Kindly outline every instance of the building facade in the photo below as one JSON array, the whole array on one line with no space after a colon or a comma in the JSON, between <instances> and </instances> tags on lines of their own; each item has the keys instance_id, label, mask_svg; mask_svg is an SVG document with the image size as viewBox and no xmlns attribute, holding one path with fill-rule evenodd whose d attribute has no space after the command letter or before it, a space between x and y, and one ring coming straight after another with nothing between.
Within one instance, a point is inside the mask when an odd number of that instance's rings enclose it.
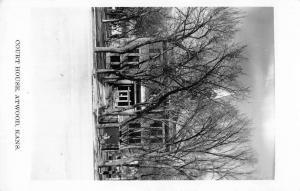
<instances>
[{"instance_id":1,"label":"building facade","mask_svg":"<svg viewBox=\"0 0 300 191\"><path fill-rule=\"evenodd\" d=\"M106 81L112 88L111 110L124 110L127 112L112 115L102 116L98 122L99 131L101 140L101 149L105 156L107 162L121 159L123 154L131 152L136 149L143 146L148 145L153 147L157 146L162 147L167 137L168 124L163 119L165 116L162 110L151 114L158 120L148 119L140 119L127 124L124 128L119 125L130 117L134 113L144 108L142 106L132 107L133 106L144 102L147 98L146 89L139 80L134 80L124 79L111 75ZM151 57L159 57L154 61L162 62L162 43L157 43L155 44L147 45L133 50L124 54L110 53L106 53L106 59L107 69L117 70L121 70L125 65L135 72L144 68L148 64ZM122 179L121 172L125 170L125 168L131 172L134 172L134 167L131 168L118 166L107 166L99 166L99 174L104 179Z\"/></svg>"}]
</instances>

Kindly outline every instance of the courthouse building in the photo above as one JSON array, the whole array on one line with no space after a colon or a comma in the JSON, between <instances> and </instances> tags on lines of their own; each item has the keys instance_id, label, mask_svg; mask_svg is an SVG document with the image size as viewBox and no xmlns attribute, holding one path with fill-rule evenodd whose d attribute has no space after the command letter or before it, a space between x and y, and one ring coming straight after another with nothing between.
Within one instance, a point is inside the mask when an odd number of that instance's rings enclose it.
<instances>
[{"instance_id":1,"label":"courthouse building","mask_svg":"<svg viewBox=\"0 0 300 191\"><path fill-rule=\"evenodd\" d=\"M169 125L163 122L163 120L150 120L140 119L128 124L124 127L120 128L120 123L129 118L130 114L142 109L142 107L133 107L134 109L125 110L129 114L111 115L103 117L99 121L99 131L103 138L102 143L102 151L105 152L107 161L113 161L122 158L122 153L127 152L130 150L146 144L153 145L160 145L162 146L168 136L169 130L168 132ZM106 81L112 88L111 109L124 109L143 102L146 100L148 95L146 95L147 89L137 80L132 81L127 79L122 79L118 77L109 76L111 77L105 79ZM131 70L138 70L147 65L147 61L141 64L137 64L161 53L162 53L162 43L156 43L137 48L130 52L124 54L112 53L106 53L106 63L107 69L112 69L117 70L121 68L125 65L132 65ZM120 178L120 167L99 167L99 173L102 174L103 179L109 178ZM162 109L158 112L153 114L157 118L167 118ZM156 61L160 62L164 61L161 55Z\"/></svg>"}]
</instances>

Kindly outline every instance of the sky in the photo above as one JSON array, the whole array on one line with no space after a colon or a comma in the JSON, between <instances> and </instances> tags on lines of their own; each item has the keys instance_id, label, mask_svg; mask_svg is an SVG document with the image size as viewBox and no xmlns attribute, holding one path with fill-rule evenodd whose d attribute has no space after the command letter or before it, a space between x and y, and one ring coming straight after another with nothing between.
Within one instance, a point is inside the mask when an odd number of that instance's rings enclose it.
<instances>
[{"instance_id":1,"label":"sky","mask_svg":"<svg viewBox=\"0 0 300 191\"><path fill-rule=\"evenodd\" d=\"M267 7L263 8L241 8L246 16L241 25L241 29L237 35L236 39L247 45L247 57L250 59L243 66L246 76L241 77L241 79L246 85L250 87L251 91L248 99L240 103L239 104L240 110L252 119L252 123L251 128L253 128L252 139L253 146L256 152L258 161L254 178L257 179L274 179L274 149L275 131L273 123L274 109L274 87L275 83L274 72L274 23L273 8Z\"/></svg>"}]
</instances>

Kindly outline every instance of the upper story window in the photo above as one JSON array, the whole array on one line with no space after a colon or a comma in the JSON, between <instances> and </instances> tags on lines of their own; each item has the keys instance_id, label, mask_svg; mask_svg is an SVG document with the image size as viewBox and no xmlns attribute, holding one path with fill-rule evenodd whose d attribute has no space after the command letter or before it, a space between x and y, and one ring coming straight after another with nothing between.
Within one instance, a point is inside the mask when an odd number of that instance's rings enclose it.
<instances>
[{"instance_id":1,"label":"upper story window","mask_svg":"<svg viewBox=\"0 0 300 191\"><path fill-rule=\"evenodd\" d=\"M161 44L159 43L153 43L155 44L150 44L149 47L149 51L150 55L152 53L161 53Z\"/></svg>"},{"instance_id":2,"label":"upper story window","mask_svg":"<svg viewBox=\"0 0 300 191\"><path fill-rule=\"evenodd\" d=\"M110 61L113 62L120 62L120 56L110 56Z\"/></svg>"},{"instance_id":3,"label":"upper story window","mask_svg":"<svg viewBox=\"0 0 300 191\"><path fill-rule=\"evenodd\" d=\"M149 53L160 53L161 52L160 48L150 47L149 49Z\"/></svg>"},{"instance_id":4,"label":"upper story window","mask_svg":"<svg viewBox=\"0 0 300 191\"><path fill-rule=\"evenodd\" d=\"M126 53L139 53L139 49L137 48L132 50L131 50Z\"/></svg>"},{"instance_id":5,"label":"upper story window","mask_svg":"<svg viewBox=\"0 0 300 191\"><path fill-rule=\"evenodd\" d=\"M139 56L127 56L127 62L139 62Z\"/></svg>"},{"instance_id":6,"label":"upper story window","mask_svg":"<svg viewBox=\"0 0 300 191\"><path fill-rule=\"evenodd\" d=\"M150 131L150 136L159 136L163 135L163 133L162 129L152 128Z\"/></svg>"},{"instance_id":7,"label":"upper story window","mask_svg":"<svg viewBox=\"0 0 300 191\"><path fill-rule=\"evenodd\" d=\"M161 137L155 137L150 139L150 143L162 143L163 142L163 138Z\"/></svg>"},{"instance_id":8,"label":"upper story window","mask_svg":"<svg viewBox=\"0 0 300 191\"><path fill-rule=\"evenodd\" d=\"M150 124L150 143L163 143L163 135L164 137L163 130L163 125L162 121L154 121L154 122Z\"/></svg>"},{"instance_id":9,"label":"upper story window","mask_svg":"<svg viewBox=\"0 0 300 191\"><path fill-rule=\"evenodd\" d=\"M139 123L133 123L129 124L129 133L128 140L129 144L141 143L141 124Z\"/></svg>"},{"instance_id":10,"label":"upper story window","mask_svg":"<svg viewBox=\"0 0 300 191\"><path fill-rule=\"evenodd\" d=\"M149 125L152 127L162 127L162 121L155 121Z\"/></svg>"}]
</instances>

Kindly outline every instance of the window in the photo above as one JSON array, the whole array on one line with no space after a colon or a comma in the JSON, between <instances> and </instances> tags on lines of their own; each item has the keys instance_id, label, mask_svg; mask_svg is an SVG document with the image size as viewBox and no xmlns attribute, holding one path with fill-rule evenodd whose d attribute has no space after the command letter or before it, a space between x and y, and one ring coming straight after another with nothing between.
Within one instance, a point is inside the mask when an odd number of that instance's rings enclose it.
<instances>
[{"instance_id":1,"label":"window","mask_svg":"<svg viewBox=\"0 0 300 191\"><path fill-rule=\"evenodd\" d=\"M150 141L150 143L162 143L163 142L163 138L159 137L154 137L156 138L151 138Z\"/></svg>"},{"instance_id":2,"label":"window","mask_svg":"<svg viewBox=\"0 0 300 191\"><path fill-rule=\"evenodd\" d=\"M160 129L154 128L150 130L150 136L161 136L163 134L162 129Z\"/></svg>"},{"instance_id":3,"label":"window","mask_svg":"<svg viewBox=\"0 0 300 191\"><path fill-rule=\"evenodd\" d=\"M137 48L135 49L134 49L130 51L127 52L129 53L139 53L139 49Z\"/></svg>"},{"instance_id":4,"label":"window","mask_svg":"<svg viewBox=\"0 0 300 191\"><path fill-rule=\"evenodd\" d=\"M163 133L163 122L161 121L155 120L157 121L153 121L150 125L150 143L156 144L157 143L162 143L163 141L164 134Z\"/></svg>"},{"instance_id":5,"label":"window","mask_svg":"<svg viewBox=\"0 0 300 191\"><path fill-rule=\"evenodd\" d=\"M133 90L133 86L125 85L121 86L119 86L117 91L116 94L116 100L117 106L123 107L133 105L134 101L134 100L130 99L132 98L131 94L134 92L132 92Z\"/></svg>"},{"instance_id":6,"label":"window","mask_svg":"<svg viewBox=\"0 0 300 191\"><path fill-rule=\"evenodd\" d=\"M129 129L128 141L130 144L141 143L141 127L140 123L133 123L128 125L130 126L128 127Z\"/></svg>"},{"instance_id":7,"label":"window","mask_svg":"<svg viewBox=\"0 0 300 191\"><path fill-rule=\"evenodd\" d=\"M127 56L127 62L139 62L139 56Z\"/></svg>"},{"instance_id":8,"label":"window","mask_svg":"<svg viewBox=\"0 0 300 191\"><path fill-rule=\"evenodd\" d=\"M130 123L129 126L130 129L140 129L141 128L141 124L139 123Z\"/></svg>"},{"instance_id":9,"label":"window","mask_svg":"<svg viewBox=\"0 0 300 191\"><path fill-rule=\"evenodd\" d=\"M157 53L155 54L159 53L157 54L161 53L161 44L159 43L153 43L155 44L150 44L149 47L149 53Z\"/></svg>"},{"instance_id":10,"label":"window","mask_svg":"<svg viewBox=\"0 0 300 191\"><path fill-rule=\"evenodd\" d=\"M126 101L124 100L128 101L128 98L126 97L119 97L119 100Z\"/></svg>"},{"instance_id":11,"label":"window","mask_svg":"<svg viewBox=\"0 0 300 191\"><path fill-rule=\"evenodd\" d=\"M120 64L111 64L110 67L112 69L116 69L116 70L120 68Z\"/></svg>"},{"instance_id":12,"label":"window","mask_svg":"<svg viewBox=\"0 0 300 191\"><path fill-rule=\"evenodd\" d=\"M162 121L155 121L151 124L149 125L152 127L162 127Z\"/></svg>"},{"instance_id":13,"label":"window","mask_svg":"<svg viewBox=\"0 0 300 191\"><path fill-rule=\"evenodd\" d=\"M131 138L140 138L141 136L141 132L140 131L136 132L136 130L132 130L132 128L129 132L131 133L129 134Z\"/></svg>"},{"instance_id":14,"label":"window","mask_svg":"<svg viewBox=\"0 0 300 191\"><path fill-rule=\"evenodd\" d=\"M128 106L130 104L127 102L118 102L117 105L120 106Z\"/></svg>"},{"instance_id":15,"label":"window","mask_svg":"<svg viewBox=\"0 0 300 191\"><path fill-rule=\"evenodd\" d=\"M120 62L120 56L110 56L110 61L113 62Z\"/></svg>"},{"instance_id":16,"label":"window","mask_svg":"<svg viewBox=\"0 0 300 191\"><path fill-rule=\"evenodd\" d=\"M128 91L124 90L125 91L119 91L119 97L126 97L127 99L128 95Z\"/></svg>"},{"instance_id":17,"label":"window","mask_svg":"<svg viewBox=\"0 0 300 191\"><path fill-rule=\"evenodd\" d=\"M154 48L150 47L149 49L149 53L160 53L160 49L158 48Z\"/></svg>"},{"instance_id":18,"label":"window","mask_svg":"<svg viewBox=\"0 0 300 191\"><path fill-rule=\"evenodd\" d=\"M125 90L122 90L118 91L118 101L123 101L130 102L129 92L131 91L127 90L129 91Z\"/></svg>"},{"instance_id":19,"label":"window","mask_svg":"<svg viewBox=\"0 0 300 191\"><path fill-rule=\"evenodd\" d=\"M128 86L118 86L118 90L128 90Z\"/></svg>"},{"instance_id":20,"label":"window","mask_svg":"<svg viewBox=\"0 0 300 191\"><path fill-rule=\"evenodd\" d=\"M129 143L132 144L141 143L141 138L129 138Z\"/></svg>"},{"instance_id":21,"label":"window","mask_svg":"<svg viewBox=\"0 0 300 191\"><path fill-rule=\"evenodd\" d=\"M119 69L120 67L120 56L110 56L110 60L111 64L110 62L110 68L115 69Z\"/></svg>"}]
</instances>

